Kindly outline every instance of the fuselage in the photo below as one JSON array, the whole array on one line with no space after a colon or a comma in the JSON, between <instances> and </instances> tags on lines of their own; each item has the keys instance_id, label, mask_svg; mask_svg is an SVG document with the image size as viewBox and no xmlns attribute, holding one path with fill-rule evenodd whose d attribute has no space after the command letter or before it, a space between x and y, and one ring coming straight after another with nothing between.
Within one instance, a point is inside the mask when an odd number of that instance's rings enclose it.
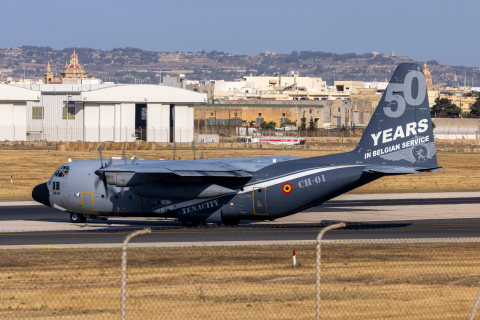
<instances>
[{"instance_id":1,"label":"fuselage","mask_svg":"<svg viewBox=\"0 0 480 320\"><path fill-rule=\"evenodd\" d=\"M204 178L204 182L213 182L217 185L230 189L231 193L215 197L198 199L185 199L180 192L177 198L165 198L160 194L156 197L144 197L133 194L129 187L121 188L107 184L108 194L102 184L98 184L98 177L94 172L102 165L99 159L80 160L63 164L46 184L48 189L48 202L52 208L72 213L94 216L132 216L155 217L173 217L183 221L220 222L224 219L257 220L270 220L302 211L373 180L380 176L364 175L363 170L367 165L342 165L322 164L313 158L305 159L291 158L292 160L275 163L275 157L258 157L256 161L264 167L252 173L252 177L231 179L213 178ZM188 165L195 163L218 161L218 159L183 161ZM195 182L182 184L183 189L194 186ZM113 166L124 164L123 160L113 160ZM139 160L143 163L161 160ZM326 164L329 156L321 157ZM237 162L243 159L232 159ZM168 163L164 159L163 164Z\"/></svg>"}]
</instances>

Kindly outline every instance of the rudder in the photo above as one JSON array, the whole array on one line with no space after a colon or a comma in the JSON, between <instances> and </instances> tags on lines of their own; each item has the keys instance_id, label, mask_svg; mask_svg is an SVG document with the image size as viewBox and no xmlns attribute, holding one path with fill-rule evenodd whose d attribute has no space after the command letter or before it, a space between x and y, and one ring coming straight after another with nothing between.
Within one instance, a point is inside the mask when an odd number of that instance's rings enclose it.
<instances>
[{"instance_id":1,"label":"rudder","mask_svg":"<svg viewBox=\"0 0 480 320\"><path fill-rule=\"evenodd\" d=\"M354 152L357 157L357 163L380 165L432 168L437 167L437 161L425 76L420 65L413 63L402 63L396 69L385 92L378 105L357 147Z\"/></svg>"}]
</instances>

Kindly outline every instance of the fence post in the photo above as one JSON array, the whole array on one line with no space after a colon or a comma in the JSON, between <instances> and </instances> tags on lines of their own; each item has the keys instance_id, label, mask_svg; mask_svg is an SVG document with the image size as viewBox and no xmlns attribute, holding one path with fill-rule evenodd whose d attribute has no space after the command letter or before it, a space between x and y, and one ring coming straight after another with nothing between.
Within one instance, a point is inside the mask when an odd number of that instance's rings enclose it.
<instances>
[{"instance_id":1,"label":"fence post","mask_svg":"<svg viewBox=\"0 0 480 320\"><path fill-rule=\"evenodd\" d=\"M474 305L469 319L472 320L474 320L479 306L480 304L480 289L477 296L477 298Z\"/></svg>"},{"instance_id":2,"label":"fence post","mask_svg":"<svg viewBox=\"0 0 480 320\"><path fill-rule=\"evenodd\" d=\"M126 314L126 282L127 260L127 246L130 240L133 238L144 234L151 233L151 228L140 230L130 234L126 237L123 243L122 253L121 282L121 320L125 320Z\"/></svg>"},{"instance_id":3,"label":"fence post","mask_svg":"<svg viewBox=\"0 0 480 320\"><path fill-rule=\"evenodd\" d=\"M340 223L334 224L326 227L321 230L317 237L316 246L316 315L315 320L321 320L321 284L320 280L321 270L321 240L323 236L327 231L340 228L345 227L346 223Z\"/></svg>"}]
</instances>

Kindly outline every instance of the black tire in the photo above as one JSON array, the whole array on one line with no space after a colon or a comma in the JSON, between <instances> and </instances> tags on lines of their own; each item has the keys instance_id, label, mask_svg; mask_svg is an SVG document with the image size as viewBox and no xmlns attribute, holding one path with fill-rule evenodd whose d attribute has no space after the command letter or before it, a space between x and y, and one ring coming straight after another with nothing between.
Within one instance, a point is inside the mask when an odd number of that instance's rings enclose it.
<instances>
[{"instance_id":1,"label":"black tire","mask_svg":"<svg viewBox=\"0 0 480 320\"><path fill-rule=\"evenodd\" d=\"M200 223L201 222L191 222L183 221L181 222L184 227L198 227Z\"/></svg>"},{"instance_id":2,"label":"black tire","mask_svg":"<svg viewBox=\"0 0 480 320\"><path fill-rule=\"evenodd\" d=\"M84 215L75 213L71 213L70 215L70 219L72 223L85 223L87 219Z\"/></svg>"},{"instance_id":3,"label":"black tire","mask_svg":"<svg viewBox=\"0 0 480 320\"><path fill-rule=\"evenodd\" d=\"M223 221L222 221L225 226L235 226L239 224L240 223L240 219L223 219Z\"/></svg>"},{"instance_id":4,"label":"black tire","mask_svg":"<svg viewBox=\"0 0 480 320\"><path fill-rule=\"evenodd\" d=\"M203 222L203 225L206 227L219 227L221 224L220 223L212 222Z\"/></svg>"}]
</instances>

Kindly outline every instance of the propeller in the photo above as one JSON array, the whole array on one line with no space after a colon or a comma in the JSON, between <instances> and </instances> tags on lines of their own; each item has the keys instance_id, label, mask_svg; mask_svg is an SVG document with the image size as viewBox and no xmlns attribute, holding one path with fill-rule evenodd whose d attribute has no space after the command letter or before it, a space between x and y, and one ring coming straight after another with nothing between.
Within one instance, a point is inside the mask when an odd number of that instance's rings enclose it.
<instances>
[{"instance_id":1,"label":"propeller","mask_svg":"<svg viewBox=\"0 0 480 320\"><path fill-rule=\"evenodd\" d=\"M192 148L194 159L195 160L196 160L195 153L195 142L193 139L192 144Z\"/></svg>"},{"instance_id":2,"label":"propeller","mask_svg":"<svg viewBox=\"0 0 480 320\"><path fill-rule=\"evenodd\" d=\"M173 160L177 159L175 158L176 150L176 143L174 140L173 147Z\"/></svg>"},{"instance_id":3,"label":"propeller","mask_svg":"<svg viewBox=\"0 0 480 320\"><path fill-rule=\"evenodd\" d=\"M122 152L122 158L124 161L126 166L127 164L127 162L125 149L123 149Z\"/></svg>"},{"instance_id":4,"label":"propeller","mask_svg":"<svg viewBox=\"0 0 480 320\"><path fill-rule=\"evenodd\" d=\"M101 163L101 165L100 169L94 172L99 178L94 184L94 188L96 192L97 186L102 180L103 182L104 188L105 190L106 196L108 199L108 186L106 181L106 177L104 172L99 170L112 166L113 160L109 158L109 162L104 164L101 145L98 150Z\"/></svg>"},{"instance_id":5,"label":"propeller","mask_svg":"<svg viewBox=\"0 0 480 320\"><path fill-rule=\"evenodd\" d=\"M204 159L203 151L202 150L200 159Z\"/></svg>"}]
</instances>

